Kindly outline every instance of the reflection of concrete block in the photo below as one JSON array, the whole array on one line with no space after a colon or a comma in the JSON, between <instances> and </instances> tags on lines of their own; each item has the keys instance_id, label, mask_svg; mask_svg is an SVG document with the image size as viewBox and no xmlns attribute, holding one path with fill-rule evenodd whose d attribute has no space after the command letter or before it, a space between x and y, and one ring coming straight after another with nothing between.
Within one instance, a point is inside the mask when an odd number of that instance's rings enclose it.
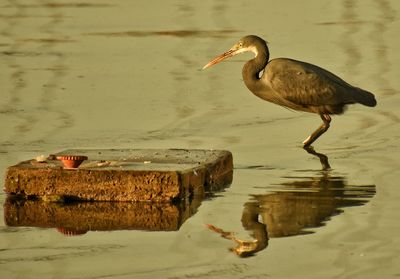
<instances>
[{"instance_id":1,"label":"reflection of concrete block","mask_svg":"<svg viewBox=\"0 0 400 279\"><path fill-rule=\"evenodd\" d=\"M185 220L195 213L197 208L200 204L200 200L183 201L179 203L171 203L163 202L159 203L139 202L84 202L60 203L51 203L38 200L26 200L22 199L8 198L4 205L4 215L5 223L9 226L29 226L45 228L57 228L62 232L66 234L80 234L91 231L131 230L135 229L157 231L165 231L178 230Z\"/></svg>"},{"instance_id":2,"label":"reflection of concrete block","mask_svg":"<svg viewBox=\"0 0 400 279\"><path fill-rule=\"evenodd\" d=\"M178 149L156 150L140 150L136 149L128 150L108 149L110 150L68 150L55 155L81 155L89 157L77 169L67 169L63 167L61 162L52 158L43 162L35 160L24 161L7 169L5 184L5 192L9 194L40 197L44 199L62 199L104 201L170 201L184 198L197 193L201 195L209 189L217 189L231 183L233 170L232 154L227 151L205 150L182 150Z\"/></svg>"}]
</instances>

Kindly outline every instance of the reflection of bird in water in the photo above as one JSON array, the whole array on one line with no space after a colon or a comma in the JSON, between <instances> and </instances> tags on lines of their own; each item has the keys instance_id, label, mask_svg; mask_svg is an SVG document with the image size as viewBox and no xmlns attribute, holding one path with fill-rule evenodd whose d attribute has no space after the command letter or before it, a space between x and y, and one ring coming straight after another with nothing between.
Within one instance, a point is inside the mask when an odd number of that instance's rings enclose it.
<instances>
[{"instance_id":1,"label":"reflection of bird in water","mask_svg":"<svg viewBox=\"0 0 400 279\"><path fill-rule=\"evenodd\" d=\"M206 224L207 228L219 234L224 238L232 240L236 243L235 247L228 249L241 257L248 257L253 255L257 252L266 248L268 244L268 238L267 231L264 225L260 223L258 224L263 225L264 229L258 229L254 232L262 232L260 233L266 237L261 238L265 241L260 241L259 236L255 237L255 239L249 240L244 240L236 237L234 232L230 232L222 230L222 229L210 224Z\"/></svg>"},{"instance_id":2,"label":"reflection of bird in water","mask_svg":"<svg viewBox=\"0 0 400 279\"><path fill-rule=\"evenodd\" d=\"M310 177L288 177L293 180L280 184L285 188L280 191L274 193L259 195L253 195L251 201L245 203L241 219L243 227L250 232L254 240L242 240L237 238L233 232L227 232L217 227L208 225L211 230L216 232L225 238L233 240L237 247L230 249L241 257L250 256L257 252L266 248L268 244L268 238L291 236L312 233L309 229L315 227L321 226L332 216L342 213L340 208L352 206L360 206L366 203L375 193L375 185L352 186L346 184L346 180L342 177L338 176L337 177L329 176L329 172L324 172L322 176Z\"/></svg>"},{"instance_id":3,"label":"reflection of bird in water","mask_svg":"<svg viewBox=\"0 0 400 279\"><path fill-rule=\"evenodd\" d=\"M290 177L295 180L281 184L290 189L283 191L265 195L257 195L253 196L254 200L250 203L255 203L262 208L260 215L263 221L267 225L269 237L279 237L310 233L307 228L322 226L324 221L335 215L342 213L341 207L358 206L365 204L375 193L375 185L352 186L346 184L346 180L342 177L338 176L330 176L325 171L322 176L312 177Z\"/></svg>"},{"instance_id":4,"label":"reflection of bird in water","mask_svg":"<svg viewBox=\"0 0 400 279\"><path fill-rule=\"evenodd\" d=\"M239 40L230 50L215 58L203 67L204 69L220 62L225 59L241 53L249 51L255 53L255 58L247 62L244 66L242 71L243 79L249 90L259 97L265 100L285 107L291 109L315 113L319 114L324 123L303 142L305 148L309 146L329 128L331 119L330 114L343 114L346 105L358 103L372 107L376 105L376 101L373 94L369 92L349 84L332 73L315 65L303 62L285 58L278 58L269 61L269 50L265 41L257 36L249 35Z\"/></svg>"}]
</instances>

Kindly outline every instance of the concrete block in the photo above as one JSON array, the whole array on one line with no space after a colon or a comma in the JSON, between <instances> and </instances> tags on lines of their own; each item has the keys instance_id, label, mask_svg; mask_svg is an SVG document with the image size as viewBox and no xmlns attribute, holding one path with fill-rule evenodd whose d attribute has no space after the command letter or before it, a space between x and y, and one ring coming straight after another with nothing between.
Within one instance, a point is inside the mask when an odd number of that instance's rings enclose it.
<instances>
[{"instance_id":1,"label":"concrete block","mask_svg":"<svg viewBox=\"0 0 400 279\"><path fill-rule=\"evenodd\" d=\"M207 191L213 190L224 187L232 182L233 166L232 155L229 151L213 150L155 149L71 149L52 155L44 159L34 159L22 162L7 169L4 189L7 194L25 197L38 197L44 200L57 201L74 200L97 201L143 201L166 202L183 199L196 195L203 195ZM64 168L63 163L55 158L62 155L76 155L89 157L77 168Z\"/></svg>"}]
</instances>

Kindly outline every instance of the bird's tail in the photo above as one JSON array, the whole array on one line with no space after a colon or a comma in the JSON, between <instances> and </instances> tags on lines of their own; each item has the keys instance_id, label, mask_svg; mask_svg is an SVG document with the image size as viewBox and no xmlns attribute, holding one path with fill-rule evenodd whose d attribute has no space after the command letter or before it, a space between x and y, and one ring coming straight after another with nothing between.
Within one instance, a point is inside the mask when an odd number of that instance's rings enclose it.
<instances>
[{"instance_id":1,"label":"bird's tail","mask_svg":"<svg viewBox=\"0 0 400 279\"><path fill-rule=\"evenodd\" d=\"M372 93L359 88L357 88L357 90L354 95L354 97L355 101L366 106L372 107L376 106L377 102L374 95Z\"/></svg>"}]
</instances>

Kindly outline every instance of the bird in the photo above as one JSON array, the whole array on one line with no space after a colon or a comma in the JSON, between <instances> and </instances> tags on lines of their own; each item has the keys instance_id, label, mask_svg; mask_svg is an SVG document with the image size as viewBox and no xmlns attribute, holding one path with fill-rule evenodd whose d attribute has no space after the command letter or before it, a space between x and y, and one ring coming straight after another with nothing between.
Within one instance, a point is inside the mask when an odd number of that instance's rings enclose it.
<instances>
[{"instance_id":1,"label":"bird","mask_svg":"<svg viewBox=\"0 0 400 279\"><path fill-rule=\"evenodd\" d=\"M303 148L307 149L323 134L329 129L331 120L331 115L339 115L344 113L347 105L358 103L370 107L374 107L377 103L374 94L365 90L351 85L331 72L313 64L288 58L281 58L269 59L270 54L267 42L263 39L255 35L248 35L242 38L227 51L213 59L204 66L203 70L212 66L230 57L246 52L253 52L254 58L246 62L243 67L242 72L243 81L247 87L253 94L262 99L289 109L294 110L315 113L319 115L323 122L312 134L303 141Z\"/></svg>"}]
</instances>

